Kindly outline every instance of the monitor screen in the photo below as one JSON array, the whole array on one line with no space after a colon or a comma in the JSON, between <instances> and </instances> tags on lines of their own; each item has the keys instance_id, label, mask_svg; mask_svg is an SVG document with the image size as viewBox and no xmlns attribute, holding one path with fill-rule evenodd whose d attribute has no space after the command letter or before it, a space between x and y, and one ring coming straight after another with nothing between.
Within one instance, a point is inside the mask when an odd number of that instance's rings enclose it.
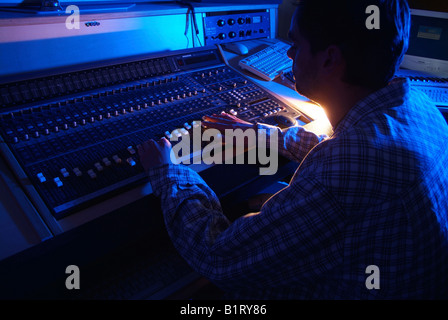
<instances>
[{"instance_id":1,"label":"monitor screen","mask_svg":"<svg viewBox=\"0 0 448 320\"><path fill-rule=\"evenodd\" d=\"M415 9L411 9L411 27L408 51L405 56L401 67L408 69L428 72L436 75L445 76L448 74L448 12L431 11Z\"/></svg>"}]
</instances>

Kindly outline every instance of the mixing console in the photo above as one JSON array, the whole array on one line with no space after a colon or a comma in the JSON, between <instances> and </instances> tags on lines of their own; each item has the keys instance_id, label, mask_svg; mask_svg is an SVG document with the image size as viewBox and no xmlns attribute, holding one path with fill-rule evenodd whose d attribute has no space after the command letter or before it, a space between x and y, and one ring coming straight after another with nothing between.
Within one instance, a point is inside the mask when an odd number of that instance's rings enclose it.
<instances>
[{"instance_id":1,"label":"mixing console","mask_svg":"<svg viewBox=\"0 0 448 320\"><path fill-rule=\"evenodd\" d=\"M106 196L110 196L143 181L145 175L139 161L135 146L150 138L158 139L163 136L189 134L194 126L198 126L202 116L224 111L236 114L243 119L254 122L262 122L264 117L277 113L287 113L308 123L309 119L224 64L218 49L205 48L174 53L168 56L140 58L124 62L62 72L53 72L44 76L0 83L0 91L2 152L13 168L19 167L27 176L32 185L55 217L59 219Z\"/></svg>"}]
</instances>

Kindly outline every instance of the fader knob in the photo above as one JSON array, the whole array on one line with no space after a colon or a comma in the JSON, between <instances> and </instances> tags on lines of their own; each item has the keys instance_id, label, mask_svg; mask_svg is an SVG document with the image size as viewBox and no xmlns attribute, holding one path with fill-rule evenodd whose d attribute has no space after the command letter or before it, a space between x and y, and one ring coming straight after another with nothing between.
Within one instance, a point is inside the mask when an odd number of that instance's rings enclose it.
<instances>
[{"instance_id":1,"label":"fader knob","mask_svg":"<svg viewBox=\"0 0 448 320\"><path fill-rule=\"evenodd\" d=\"M97 162L94 164L95 168L99 171L103 171L103 166L98 162Z\"/></svg>"},{"instance_id":2,"label":"fader knob","mask_svg":"<svg viewBox=\"0 0 448 320\"><path fill-rule=\"evenodd\" d=\"M134 146L129 146L128 145L127 150L131 155L136 154L136 152L134 148L132 147Z\"/></svg>"},{"instance_id":3,"label":"fader knob","mask_svg":"<svg viewBox=\"0 0 448 320\"><path fill-rule=\"evenodd\" d=\"M182 135L182 133L178 131L180 130L176 129L172 131L172 135L173 133L176 137L180 138Z\"/></svg>"},{"instance_id":4,"label":"fader knob","mask_svg":"<svg viewBox=\"0 0 448 320\"><path fill-rule=\"evenodd\" d=\"M96 173L91 169L90 168L87 172L88 175L93 179L97 177Z\"/></svg>"},{"instance_id":5,"label":"fader knob","mask_svg":"<svg viewBox=\"0 0 448 320\"><path fill-rule=\"evenodd\" d=\"M132 158L127 158L126 160L129 165L131 166L135 166L136 164L135 160L131 157Z\"/></svg>"},{"instance_id":6,"label":"fader knob","mask_svg":"<svg viewBox=\"0 0 448 320\"><path fill-rule=\"evenodd\" d=\"M63 186L63 184L59 177L54 178L53 180L55 184L58 188Z\"/></svg>"},{"instance_id":7,"label":"fader knob","mask_svg":"<svg viewBox=\"0 0 448 320\"><path fill-rule=\"evenodd\" d=\"M111 161L106 157L102 159L102 163L103 162L105 166L110 166L111 165Z\"/></svg>"},{"instance_id":8,"label":"fader knob","mask_svg":"<svg viewBox=\"0 0 448 320\"><path fill-rule=\"evenodd\" d=\"M41 172L37 174L37 177L40 183L46 182L46 179L44 175L43 176L43 172L42 174Z\"/></svg>"},{"instance_id":9,"label":"fader knob","mask_svg":"<svg viewBox=\"0 0 448 320\"><path fill-rule=\"evenodd\" d=\"M76 166L73 170L74 174L78 177L83 175L82 174L81 170L77 167Z\"/></svg>"},{"instance_id":10,"label":"fader knob","mask_svg":"<svg viewBox=\"0 0 448 320\"><path fill-rule=\"evenodd\" d=\"M113 161L117 164L120 164L122 162L121 158L117 155L113 155L112 157Z\"/></svg>"},{"instance_id":11,"label":"fader knob","mask_svg":"<svg viewBox=\"0 0 448 320\"><path fill-rule=\"evenodd\" d=\"M69 175L69 173L66 168L62 168L60 171L64 178L67 178Z\"/></svg>"},{"instance_id":12,"label":"fader knob","mask_svg":"<svg viewBox=\"0 0 448 320\"><path fill-rule=\"evenodd\" d=\"M189 134L188 130L184 128L180 128L179 131L182 135L189 135Z\"/></svg>"}]
</instances>

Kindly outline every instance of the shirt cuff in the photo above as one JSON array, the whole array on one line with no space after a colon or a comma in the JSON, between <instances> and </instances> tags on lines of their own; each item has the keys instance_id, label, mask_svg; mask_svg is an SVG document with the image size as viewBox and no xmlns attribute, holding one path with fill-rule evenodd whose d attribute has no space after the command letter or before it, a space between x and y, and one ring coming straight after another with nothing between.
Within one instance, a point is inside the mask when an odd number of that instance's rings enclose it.
<instances>
[{"instance_id":1,"label":"shirt cuff","mask_svg":"<svg viewBox=\"0 0 448 320\"><path fill-rule=\"evenodd\" d=\"M161 196L163 192L173 185L188 187L197 184L203 184L204 182L198 173L184 165L180 164L169 164L165 164L157 167L150 168L148 171L148 175L149 181L151 185L153 193L157 196Z\"/></svg>"},{"instance_id":2,"label":"shirt cuff","mask_svg":"<svg viewBox=\"0 0 448 320\"><path fill-rule=\"evenodd\" d=\"M257 137L259 133L259 130L264 130L265 135L266 139L266 146L270 146L271 144L271 135L273 131L277 131L276 139L278 144L278 137L280 137L282 132L282 131L279 127L272 125L264 124L260 123L256 123L255 128L257 132Z\"/></svg>"}]
</instances>

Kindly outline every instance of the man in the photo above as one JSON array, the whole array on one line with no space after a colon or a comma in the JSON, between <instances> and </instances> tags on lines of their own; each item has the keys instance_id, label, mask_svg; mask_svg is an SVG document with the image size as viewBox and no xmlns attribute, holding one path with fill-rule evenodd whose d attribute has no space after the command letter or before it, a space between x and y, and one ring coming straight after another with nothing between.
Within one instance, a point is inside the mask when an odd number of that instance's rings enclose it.
<instances>
[{"instance_id":1,"label":"man","mask_svg":"<svg viewBox=\"0 0 448 320\"><path fill-rule=\"evenodd\" d=\"M301 163L288 186L269 199L257 213L242 217L231 223L223 215L218 198L196 173L184 166L169 164L170 145L167 140L145 142L139 149L142 163L146 169L155 194L160 196L167 229L178 251L194 269L237 298L298 299L368 299L437 298L446 296L448 256L448 147L448 128L441 114L426 96L411 88L407 79L392 79L407 48L410 19L408 6L404 0L301 0L295 12L289 34L293 44L287 55L292 59L297 91L318 103L325 109L334 131L330 138L324 140L298 126L279 132L279 152ZM206 119L205 126L219 129L254 126L229 115L217 115ZM380 13L380 29L366 28L366 7L376 4Z\"/></svg>"}]
</instances>

